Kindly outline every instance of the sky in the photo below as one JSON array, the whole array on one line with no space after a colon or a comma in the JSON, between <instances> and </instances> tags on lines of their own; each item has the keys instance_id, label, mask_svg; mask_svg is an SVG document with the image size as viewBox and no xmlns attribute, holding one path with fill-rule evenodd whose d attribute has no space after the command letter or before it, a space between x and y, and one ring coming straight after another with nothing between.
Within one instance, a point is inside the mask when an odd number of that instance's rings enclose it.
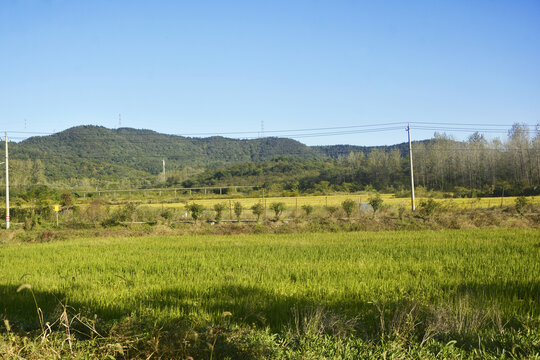
<instances>
[{"instance_id":1,"label":"sky","mask_svg":"<svg viewBox=\"0 0 540 360\"><path fill-rule=\"evenodd\" d=\"M399 143L407 140L404 124L411 122L413 139L430 138L434 129L421 129L420 123L446 124L442 131L459 139L470 135L470 130L449 131L468 123L471 129L500 129L489 136L503 136L509 125L517 122L534 125L540 122L540 1L524 1L359 1L325 0L221 1L0 0L0 131L9 131L13 138L28 136L23 131L51 133L79 125L144 128L170 134L224 134L231 137L258 137L263 127L265 136L297 136L298 140L309 145L334 144L379 145ZM313 132L287 130L343 127L360 127L313 131L324 136L302 136ZM352 130L379 129L388 126L392 130L366 133Z\"/></svg>"}]
</instances>

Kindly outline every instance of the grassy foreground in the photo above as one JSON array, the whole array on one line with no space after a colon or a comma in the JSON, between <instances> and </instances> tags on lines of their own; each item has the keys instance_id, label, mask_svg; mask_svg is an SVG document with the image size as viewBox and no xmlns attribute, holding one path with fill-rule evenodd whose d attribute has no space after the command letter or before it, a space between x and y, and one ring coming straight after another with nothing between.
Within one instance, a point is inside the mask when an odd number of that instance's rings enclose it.
<instances>
[{"instance_id":1,"label":"grassy foreground","mask_svg":"<svg viewBox=\"0 0 540 360\"><path fill-rule=\"evenodd\" d=\"M540 232L536 229L487 230L314 234L156 237L80 239L32 245L8 245L0 247L0 315L6 322L0 333L0 354L8 358L100 357L135 358L299 358L540 358ZM31 288L17 290L21 284L30 284Z\"/></svg>"}]
</instances>

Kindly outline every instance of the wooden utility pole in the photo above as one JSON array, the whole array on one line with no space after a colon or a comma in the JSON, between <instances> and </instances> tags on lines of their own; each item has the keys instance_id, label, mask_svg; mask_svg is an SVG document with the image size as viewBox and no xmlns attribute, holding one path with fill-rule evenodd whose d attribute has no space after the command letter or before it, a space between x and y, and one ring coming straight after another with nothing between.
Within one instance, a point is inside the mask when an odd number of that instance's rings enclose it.
<instances>
[{"instance_id":1,"label":"wooden utility pole","mask_svg":"<svg viewBox=\"0 0 540 360\"><path fill-rule=\"evenodd\" d=\"M262 195L264 206L264 215L263 220L266 219L267 214L266 211L266 201L265 194L265 190L263 187L262 191Z\"/></svg>"},{"instance_id":2,"label":"wooden utility pole","mask_svg":"<svg viewBox=\"0 0 540 360\"><path fill-rule=\"evenodd\" d=\"M9 192L9 167L8 160L9 162L8 151L8 136L6 131L5 134L5 160L6 170L5 174L6 178L6 229L10 229L10 211Z\"/></svg>"},{"instance_id":3,"label":"wooden utility pole","mask_svg":"<svg viewBox=\"0 0 540 360\"><path fill-rule=\"evenodd\" d=\"M411 205L412 211L415 211L415 189L414 180L413 165L413 161L412 148L411 141L410 124L408 124L407 128L408 136L409 150L410 168L411 188Z\"/></svg>"}]
</instances>

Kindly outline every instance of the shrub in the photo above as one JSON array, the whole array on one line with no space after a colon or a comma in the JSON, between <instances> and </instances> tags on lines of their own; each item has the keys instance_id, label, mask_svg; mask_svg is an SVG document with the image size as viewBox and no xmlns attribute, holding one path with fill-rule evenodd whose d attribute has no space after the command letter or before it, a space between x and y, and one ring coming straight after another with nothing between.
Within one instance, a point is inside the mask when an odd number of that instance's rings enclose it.
<instances>
[{"instance_id":1,"label":"shrub","mask_svg":"<svg viewBox=\"0 0 540 360\"><path fill-rule=\"evenodd\" d=\"M215 217L215 221L218 223L221 221L223 212L226 208L227 207L225 203L218 203L214 204L214 210L216 213Z\"/></svg>"},{"instance_id":2,"label":"shrub","mask_svg":"<svg viewBox=\"0 0 540 360\"><path fill-rule=\"evenodd\" d=\"M62 193L61 196L60 204L63 206L68 207L72 206L74 202L73 199L73 197L71 193Z\"/></svg>"},{"instance_id":3,"label":"shrub","mask_svg":"<svg viewBox=\"0 0 540 360\"><path fill-rule=\"evenodd\" d=\"M243 207L241 203L239 202L235 202L234 207L234 212L238 222L240 221L240 218L243 211Z\"/></svg>"},{"instance_id":4,"label":"shrub","mask_svg":"<svg viewBox=\"0 0 540 360\"><path fill-rule=\"evenodd\" d=\"M282 202L272 202L269 207L275 214L275 219L278 220L283 212L286 208L286 205Z\"/></svg>"},{"instance_id":5,"label":"shrub","mask_svg":"<svg viewBox=\"0 0 540 360\"><path fill-rule=\"evenodd\" d=\"M104 207L105 204L103 200L98 199L94 199L96 200L92 200L86 210L86 218L94 224L94 226L95 226L104 219L107 213L107 212Z\"/></svg>"},{"instance_id":6,"label":"shrub","mask_svg":"<svg viewBox=\"0 0 540 360\"><path fill-rule=\"evenodd\" d=\"M332 216L337 212L338 208L339 207L333 206L326 206L325 208L327 212L328 210L329 215Z\"/></svg>"},{"instance_id":7,"label":"shrub","mask_svg":"<svg viewBox=\"0 0 540 360\"><path fill-rule=\"evenodd\" d=\"M406 207L403 205L399 205L398 210L398 216L401 221L403 218L403 216L406 210Z\"/></svg>"},{"instance_id":8,"label":"shrub","mask_svg":"<svg viewBox=\"0 0 540 360\"><path fill-rule=\"evenodd\" d=\"M257 216L257 221L259 221L259 220L262 215L264 211L264 207L261 202L254 204L251 208L252 211L255 216Z\"/></svg>"},{"instance_id":9,"label":"shrub","mask_svg":"<svg viewBox=\"0 0 540 360\"><path fill-rule=\"evenodd\" d=\"M306 215L306 216L310 216L310 215L313 211L313 206L312 206L308 204L304 204L306 205L302 205L302 209L303 209Z\"/></svg>"},{"instance_id":10,"label":"shrub","mask_svg":"<svg viewBox=\"0 0 540 360\"><path fill-rule=\"evenodd\" d=\"M518 196L515 200L515 208L518 213L522 216L524 215L524 210L529 207L531 203L529 199L528 199L524 196Z\"/></svg>"},{"instance_id":11,"label":"shrub","mask_svg":"<svg viewBox=\"0 0 540 360\"><path fill-rule=\"evenodd\" d=\"M369 198L369 201L368 201L372 208L374 213L380 209L381 209L383 202L382 198L381 198L380 194L377 193L376 195Z\"/></svg>"},{"instance_id":12,"label":"shrub","mask_svg":"<svg viewBox=\"0 0 540 360\"><path fill-rule=\"evenodd\" d=\"M190 213L195 222L200 218L204 210L204 206L200 204L194 203L190 204L188 204L185 206L186 210Z\"/></svg>"},{"instance_id":13,"label":"shrub","mask_svg":"<svg viewBox=\"0 0 540 360\"><path fill-rule=\"evenodd\" d=\"M134 217L136 210L137 205L135 203L129 202L119 209L118 214L119 221L134 221Z\"/></svg>"},{"instance_id":14,"label":"shrub","mask_svg":"<svg viewBox=\"0 0 540 360\"><path fill-rule=\"evenodd\" d=\"M347 200L343 201L341 205L343 209L347 215L348 218L350 218L356 206L356 202L354 200L350 199L345 199Z\"/></svg>"},{"instance_id":15,"label":"shrub","mask_svg":"<svg viewBox=\"0 0 540 360\"><path fill-rule=\"evenodd\" d=\"M130 221L134 221L135 214L136 210L136 204L132 203L128 203L123 206L117 210L106 219L102 222L102 226L106 227L119 225L120 223Z\"/></svg>"},{"instance_id":16,"label":"shrub","mask_svg":"<svg viewBox=\"0 0 540 360\"><path fill-rule=\"evenodd\" d=\"M441 204L433 199L434 198L430 198L426 201L425 199L421 201L419 206L421 211L424 215L428 217L435 213L435 211L441 207Z\"/></svg>"},{"instance_id":17,"label":"shrub","mask_svg":"<svg viewBox=\"0 0 540 360\"><path fill-rule=\"evenodd\" d=\"M168 221L169 221L173 218L174 214L171 208L165 208L160 212L160 216L164 219Z\"/></svg>"}]
</instances>

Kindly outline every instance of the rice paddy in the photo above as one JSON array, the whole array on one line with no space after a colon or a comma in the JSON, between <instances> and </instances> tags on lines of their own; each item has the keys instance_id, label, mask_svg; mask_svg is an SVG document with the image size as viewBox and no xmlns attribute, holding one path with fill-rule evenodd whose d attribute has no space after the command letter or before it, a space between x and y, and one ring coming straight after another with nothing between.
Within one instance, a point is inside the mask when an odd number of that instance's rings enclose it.
<instances>
[{"instance_id":1,"label":"rice paddy","mask_svg":"<svg viewBox=\"0 0 540 360\"><path fill-rule=\"evenodd\" d=\"M150 317L159 323L188 319L197 322L217 323L226 312L233 324L268 330L278 335L295 322L295 313L319 308L347 319L361 319L360 328L371 337L380 334L381 311L391 318L404 301L429 309L435 314L443 308L456 319L466 322L489 313L501 319L503 327L519 328L526 323L538 324L540 311L540 232L535 229L492 229L443 231L313 234L213 236L157 236L126 238L89 238L30 245L7 245L0 247L0 315L16 327L23 329L40 328L34 301L28 291L15 291L22 283L30 284L45 318L51 320L59 303L67 303L76 311L83 311L107 323L118 322L130 316ZM480 331L497 327L491 320L468 326L463 322L463 331ZM457 328L449 333L455 335L463 332Z\"/></svg>"}]
</instances>

